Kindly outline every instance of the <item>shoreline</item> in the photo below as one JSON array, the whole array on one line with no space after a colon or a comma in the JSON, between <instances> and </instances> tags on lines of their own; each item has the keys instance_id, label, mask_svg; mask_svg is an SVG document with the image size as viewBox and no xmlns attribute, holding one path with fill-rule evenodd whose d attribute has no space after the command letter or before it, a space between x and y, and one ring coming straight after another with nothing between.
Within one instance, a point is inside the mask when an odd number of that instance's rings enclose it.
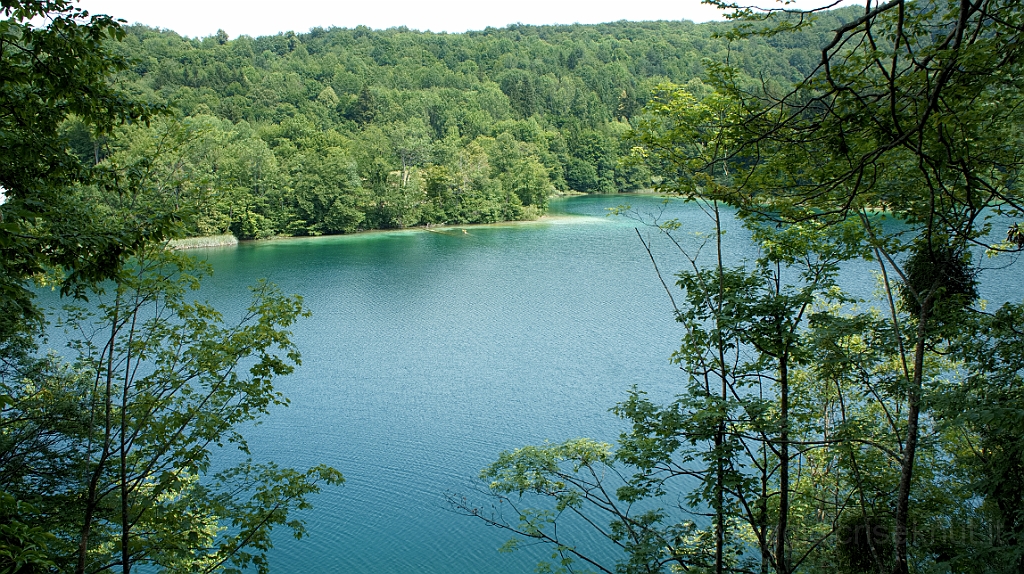
<instances>
[{"instance_id":1,"label":"shoreline","mask_svg":"<svg viewBox=\"0 0 1024 574\"><path fill-rule=\"evenodd\" d=\"M371 234L425 232L451 234L453 230L462 230L485 227L515 226L563 222L588 217L583 215L559 214L555 215L545 214L535 219L525 220L513 220L490 223L452 224L439 224L393 229L371 229L342 234L306 236L292 236L282 235L261 239L240 240L230 233L219 235L194 237L169 241L166 248L174 250L185 250L227 247L235 247L242 244L256 245L266 243L293 240L304 240L324 238L353 237ZM553 196L558 198L575 197L583 197L593 195L610 195L625 196L636 195L649 196L662 194L652 189L614 194L597 194L569 193L557 194Z\"/></svg>"},{"instance_id":2,"label":"shoreline","mask_svg":"<svg viewBox=\"0 0 1024 574\"><path fill-rule=\"evenodd\" d=\"M168 241L166 248L170 250L182 250L201 249L215 247L220 247L235 246L240 242L232 233L218 235L191 237L180 239L176 239Z\"/></svg>"},{"instance_id":3,"label":"shoreline","mask_svg":"<svg viewBox=\"0 0 1024 574\"><path fill-rule=\"evenodd\" d=\"M397 229L372 229L343 234L304 236L289 236L283 235L260 239L240 240L229 234L195 237L172 240L168 242L167 248L173 250L188 250L227 247L236 247L243 244L254 245L294 240L304 240L362 236L376 234L421 232L454 235L453 231L484 227L517 226L535 224L552 223L588 217L577 215L543 215L536 219L528 220L517 220L489 223L459 224L439 224L427 226L420 226Z\"/></svg>"},{"instance_id":4,"label":"shoreline","mask_svg":"<svg viewBox=\"0 0 1024 574\"><path fill-rule=\"evenodd\" d=\"M434 224L430 225L391 229L369 229L346 234L294 236L281 235L264 239L252 240L243 240L238 243L253 244L294 240L311 240L333 238L354 237L378 234L401 233L428 233L451 234L455 231L486 227L519 226L560 222L588 217L584 215L576 215L561 214L557 215L542 215L536 219L526 220L513 220L490 223L452 224Z\"/></svg>"}]
</instances>

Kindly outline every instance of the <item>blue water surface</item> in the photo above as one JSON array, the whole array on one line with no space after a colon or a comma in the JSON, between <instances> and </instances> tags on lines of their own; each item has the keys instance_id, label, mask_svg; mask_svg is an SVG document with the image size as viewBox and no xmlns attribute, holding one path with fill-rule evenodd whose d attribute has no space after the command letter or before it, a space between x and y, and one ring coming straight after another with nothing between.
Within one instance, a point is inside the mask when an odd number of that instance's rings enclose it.
<instances>
[{"instance_id":1,"label":"blue water surface","mask_svg":"<svg viewBox=\"0 0 1024 574\"><path fill-rule=\"evenodd\" d=\"M273 572L428 573L527 573L551 551L533 546L509 555L496 552L509 535L446 508L444 493L474 493L481 484L475 476L504 449L578 437L614 442L623 425L609 410L635 385L664 402L683 390L685 376L668 360L682 337L669 299L638 234L651 243L663 279L671 285L673 273L687 265L686 257L643 223L678 217L683 247L693 254L712 225L700 209L650 196L592 196L552 201L552 217L533 223L360 234L355 236L281 240L202 251L215 272L201 294L229 315L247 304L247 285L265 277L289 293L301 294L313 316L294 327L294 340L302 353L302 365L277 385L292 402L246 432L254 458L300 469L326 462L343 472L347 483L314 497L315 510L303 513L310 535L299 541L280 534L270 558ZM754 257L748 234L726 213L726 257L735 262ZM869 263L843 270L852 290L869 297L875 284ZM629 202L635 217L606 217L607 208ZM1001 287L984 295L1001 300L1020 296ZM580 542L601 548L599 539L583 537Z\"/></svg>"}]
</instances>

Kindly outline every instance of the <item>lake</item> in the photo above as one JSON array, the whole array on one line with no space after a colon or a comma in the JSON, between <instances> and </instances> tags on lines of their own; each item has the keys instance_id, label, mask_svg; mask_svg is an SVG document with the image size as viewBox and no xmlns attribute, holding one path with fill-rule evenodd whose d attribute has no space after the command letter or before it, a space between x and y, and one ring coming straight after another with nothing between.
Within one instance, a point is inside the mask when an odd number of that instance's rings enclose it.
<instances>
[{"instance_id":1,"label":"lake","mask_svg":"<svg viewBox=\"0 0 1024 574\"><path fill-rule=\"evenodd\" d=\"M480 486L474 477L504 449L583 436L613 442L624 425L608 410L635 385L664 402L683 389L684 376L668 359L682 338L669 301L631 219L606 216L606 209L627 201L647 217L679 217L683 233L709 230L709 220L693 207L651 196L591 196L553 200L550 219L530 223L361 234L352 236L271 241L196 252L216 270L201 294L229 314L248 303L246 286L265 277L289 293L300 293L314 315L295 326L293 339L302 352L303 365L277 385L291 400L290 407L277 409L261 424L245 431L254 457L301 469L324 462L342 470L347 482L314 498L315 510L303 514L310 534L299 542L280 532L270 559L273 572L430 573L527 573L550 551L535 547L507 555L496 551L509 535L447 510L444 493L471 493ZM1001 269L987 275L984 295L996 302L1020 295L1013 270ZM753 256L746 231L732 221L727 222L726 250L731 262ZM667 282L685 262L667 241L654 241L655 256ZM844 269L844 282L860 295L870 296L874 280L866 263Z\"/></svg>"}]
</instances>

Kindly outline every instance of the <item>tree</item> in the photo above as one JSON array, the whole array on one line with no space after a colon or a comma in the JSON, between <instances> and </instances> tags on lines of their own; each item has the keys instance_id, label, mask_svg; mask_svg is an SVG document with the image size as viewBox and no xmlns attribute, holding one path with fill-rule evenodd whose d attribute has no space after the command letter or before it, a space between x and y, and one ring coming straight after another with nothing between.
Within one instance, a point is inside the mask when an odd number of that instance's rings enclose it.
<instances>
[{"instance_id":1,"label":"tree","mask_svg":"<svg viewBox=\"0 0 1024 574\"><path fill-rule=\"evenodd\" d=\"M860 218L883 275L899 277L903 318L892 308L894 328L914 334L903 354L906 401L906 441L901 446L899 490L895 502L895 571L906 574L910 569L909 534L912 493L923 410L929 390L925 364L927 352L949 338L954 316L960 329L976 295L970 246L986 242L992 218L998 214L1022 215L1018 181L1023 163L1018 149L1021 49L1017 42L1024 30L1024 15L1018 3L1001 1L867 2L863 13L838 29L822 50L820 63L808 79L791 91L777 96L745 90L724 73L719 84L746 107L742 122L736 125L737 150L752 163L748 183L740 188L735 201L755 211L759 203L779 212L778 218L790 221L812 217L834 221ZM748 11L744 17L766 23L765 34L802 26L814 11L778 18ZM873 208L886 208L911 227L896 235L875 224L869 214ZM1001 250L1018 248L1005 244L988 246Z\"/></svg>"},{"instance_id":2,"label":"tree","mask_svg":"<svg viewBox=\"0 0 1024 574\"><path fill-rule=\"evenodd\" d=\"M538 111L538 107L536 90L533 84L533 76L519 69L512 69L502 74L497 80L501 87L502 92L507 96L511 105L520 119L528 118Z\"/></svg>"},{"instance_id":3,"label":"tree","mask_svg":"<svg viewBox=\"0 0 1024 574\"><path fill-rule=\"evenodd\" d=\"M654 406L637 391L615 408L632 426L600 459L562 453L552 461L525 450L504 455L483 474L502 504L532 492L551 498L556 511L573 510L615 543L630 539L617 571L663 571L671 565L684 569L793 572L799 569L902 573L947 568L1016 570L1022 554L1014 508L1019 495L1017 457L1002 450L1014 447L1020 365L1010 357L1017 345L1016 306L1008 305L990 317L977 307L978 246L995 253L1020 249L1012 226L1004 243L989 238L998 217L1019 218L1019 39L1024 15L1017 3L993 2L867 3L864 12L841 25L824 45L820 66L790 91L748 81L728 67L712 66L710 80L719 93L697 98L670 89L652 102L641 125L638 152L665 181L665 188L702 201L716 215L719 203L731 204L752 231L762 254L755 266L773 273L714 268L682 274L687 303L679 313L688 333L679 354L691 382L678 402ZM867 311L843 307L846 298L823 270L851 256L877 263L881 296ZM552 535L559 512L518 510L519 523L485 512L485 520L579 555L588 551ZM786 9L740 12L741 19L758 24L746 30L771 35L809 25L817 13ZM709 514L710 530L679 520L661 504L680 491L667 485L683 475L701 479L680 511ZM950 526L965 523L974 532L994 532L967 543ZM809 291L781 277L798 271ZM455 500L460 509L480 516L482 508ZM609 468L590 472L592 459ZM1006 561L976 563L979 555ZM707 378L721 379L721 388L712 389ZM982 391L980 380L999 381ZM794 232L805 239L785 245ZM915 527L932 535L913 537ZM646 508L643 520L631 508Z\"/></svg>"},{"instance_id":4,"label":"tree","mask_svg":"<svg viewBox=\"0 0 1024 574\"><path fill-rule=\"evenodd\" d=\"M676 314L685 331L680 349L673 358L687 376L685 390L670 404L656 405L636 389L612 410L628 424L615 447L582 439L503 453L480 474L497 503L489 508L467 498L453 497L449 501L458 510L514 533L512 548L522 539L551 543L567 572L583 561L603 572L665 572L669 571L734 572L794 571L803 565L834 566L826 549L833 549L837 520L849 507L841 501L851 486L839 469L826 470L836 455L836 426L822 422L819 379L811 374L822 337L807 336L814 325L833 325L826 301L843 299L835 284L839 262L856 254L856 227L839 242L820 225L808 224L777 231L773 225L754 229L757 244L764 250L752 268L723 267L714 254L718 237L713 233L690 250L683 239L674 240L675 222L658 222L687 258L691 268L677 275L686 300ZM574 541L581 527L593 528L622 551L617 557ZM711 265L702 264L700 252L711 252ZM722 216L708 203L711 216Z\"/></svg>"},{"instance_id":5,"label":"tree","mask_svg":"<svg viewBox=\"0 0 1024 574\"><path fill-rule=\"evenodd\" d=\"M297 213L301 220L300 227L294 232L312 235L350 233L358 229L365 215L360 209L366 202L365 194L356 174L356 167L345 151L336 147L323 150L313 149L299 155L295 159L296 170L293 176L294 197Z\"/></svg>"},{"instance_id":6,"label":"tree","mask_svg":"<svg viewBox=\"0 0 1024 574\"><path fill-rule=\"evenodd\" d=\"M214 471L211 450L231 440L246 449L234 426L262 415L284 399L273 390L273 377L288 373L299 360L286 328L305 312L299 299L284 296L265 284L256 289L253 304L235 327L227 326L214 308L185 299L185 291L198 285L199 273L186 258L164 250L165 240L181 230L183 220L195 214L181 205L205 194L182 194L182 167L190 168L188 131L178 122L164 122L158 132L138 129L160 110L125 94L114 80L130 66L109 44L126 36L117 21L107 16L92 16L63 0L3 1L0 33L0 185L4 196L0 214L0 496L0 569L23 572L131 570L134 565L154 565L170 572L208 572L252 566L265 572L270 529L285 524L300 536L303 527L288 512L309 507L307 496L342 480L337 470L322 466L303 472L250 462ZM31 279L94 305L70 310L64 325L81 329L79 337L71 337L75 360L37 353L37 343L46 338L28 286ZM114 133L119 128L116 153L82 158L72 152L65 132L76 133L78 142Z\"/></svg>"},{"instance_id":7,"label":"tree","mask_svg":"<svg viewBox=\"0 0 1024 574\"><path fill-rule=\"evenodd\" d=\"M582 441L505 453L482 473L494 495L516 512L519 523L453 498L455 507L524 537L551 542L563 556L563 565L582 559L606 571L646 572L693 568L719 572L747 569L789 571L791 562L803 562L833 529L813 533L806 541L790 535L791 506L808 503L790 476L790 468L807 457L808 445L821 443L821 437L796 416L799 410L789 396L812 352L801 335L823 301L842 297L835 285L838 263L858 254L855 228L838 242L816 224L794 225L781 230L753 219L747 222L762 252L751 269L727 267L722 257L722 211L714 196L730 186L730 170L721 159L727 148L722 129L733 108L726 99L710 97L701 102L681 90L666 85L651 107L655 114L637 137L652 164L675 167L671 187L709 214L714 231L690 250L674 236L680 225L674 221L648 221L680 248L689 268L678 275L678 284L685 292L686 304L675 312L686 333L675 358L688 377L685 393L671 405L654 405L637 390L613 409L632 427L621 435L617 449L603 444L599 455L576 448ZM572 511L625 551L614 567L567 539L559 514ZM710 518L708 529L663 506L671 496L685 497L690 512ZM557 512L520 507L527 491L551 498ZM791 441L800 441L803 452L790 454ZM711 251L712 265L706 266L699 254Z\"/></svg>"},{"instance_id":8,"label":"tree","mask_svg":"<svg viewBox=\"0 0 1024 574\"><path fill-rule=\"evenodd\" d=\"M110 52L104 41L125 35L118 22L107 16L92 16L64 0L4 1L0 5L4 19L0 23L0 106L0 358L3 364L3 384L0 388L0 409L7 411L18 404L7 378L31 362L32 338L42 316L26 283L34 276L54 267L65 269L61 292L80 294L88 286L113 276L126 256L143 247L148 241L168 235L176 222L173 213L153 218L144 226L111 227L79 193L80 183L109 183L69 150L62 125L74 119L80 131L91 130L94 136L103 136L120 123L147 120L156 109L124 96L120 88L110 82L114 74L128 67L126 60ZM0 486L5 526L1 540L0 565L21 571L45 571L53 566L47 548L51 536L31 522L35 507L12 497ZM4 449L18 435L5 433ZM45 454L53 445L36 442ZM0 420L7 431L7 416ZM99 155L94 147L93 160Z\"/></svg>"},{"instance_id":9,"label":"tree","mask_svg":"<svg viewBox=\"0 0 1024 574\"><path fill-rule=\"evenodd\" d=\"M0 186L4 193L3 224L0 228L0 307L0 339L20 329L25 319L39 318L23 281L51 265L70 269L61 290L68 294L83 285L105 279L115 272L120 260L149 241L167 235L175 222L172 214L165 214L140 226L117 229L106 228L89 203L83 202L70 189L77 184L96 180L96 175L69 151L61 130L63 121L76 117L98 134L108 133L116 124L147 120L156 109L126 96L110 79L129 65L125 59L111 52L105 41L124 37L124 31L112 17L91 15L66 0L5 0L0 7L4 20L0 22L0 96Z\"/></svg>"},{"instance_id":10,"label":"tree","mask_svg":"<svg viewBox=\"0 0 1024 574\"><path fill-rule=\"evenodd\" d=\"M963 515L962 522L975 536L966 543L962 539L950 538L951 548L942 548L950 557L951 567L966 572L998 571L1017 572L1024 566L1024 547L1020 535L1024 531L1019 510L1022 494L1021 426L1021 386L1024 367L1021 363L1021 305L1017 303L1003 306L993 314L983 317L979 329L961 336L953 346L953 352L964 359L966 367L963 378L945 386L934 397L936 414L941 426L955 437L956 480L967 487L982 502Z\"/></svg>"},{"instance_id":11,"label":"tree","mask_svg":"<svg viewBox=\"0 0 1024 574\"><path fill-rule=\"evenodd\" d=\"M701 71L700 58L725 56L727 41L712 36L721 25L696 26L688 22L639 24L624 22L597 26L515 27L486 34L445 36L407 31L314 30L307 34L229 40L222 33L194 41L169 32L138 26L128 27L126 41L111 45L115 52L134 60L119 76L134 92L168 104L188 121L218 117L222 132L245 132L245 121L263 138L276 163L283 168L319 134L341 135L346 142L320 142L314 149L341 147L349 150L369 199L354 208L365 216L358 228L396 228L423 223L426 205L420 184L428 166L449 163L439 152L449 139L462 149L481 137L500 137L505 122L542 126L543 140L516 138L535 147L527 155L535 155L556 188L606 193L648 187L648 173L622 170L617 161L624 156L619 139L646 100L649 87L666 80L685 82ZM231 184L237 170L230 174L206 174L213 185L233 188L230 201L218 196L188 234L224 232L226 225L246 239L309 231L296 210L295 189L285 176L253 186ZM744 75L753 77L769 68L774 76L794 77L792 62L814 61L809 34L798 34L787 43L753 39L730 48ZM502 179L502 192L517 196L525 210L506 200L499 211L473 208L465 215L483 221L520 212L528 216L543 210L542 174L535 163L525 162L526 177L508 163L499 174L492 162L492 179ZM109 141L68 126L74 149L80 157L98 163ZM231 139L209 153L224 160L234 155ZM206 162L202 167L226 167L225 163ZM663 75L650 78L647 69Z\"/></svg>"},{"instance_id":12,"label":"tree","mask_svg":"<svg viewBox=\"0 0 1024 574\"><path fill-rule=\"evenodd\" d=\"M266 571L265 551L271 547L270 531L283 525L302 535L302 523L289 516L291 511L310 507L307 498L325 484L342 483L340 472L322 465L302 472L250 460L226 469L212 463L213 450L231 442L246 454L246 442L236 427L267 414L270 407L287 402L273 387L273 378L289 373L300 359L286 328L307 313L298 297L286 297L264 283L254 288L253 302L235 325L227 325L217 310L186 298L187 292L197 288L204 270L184 255L157 249L143 253L119 274L108 298L97 294L95 308L69 306L63 322L77 358L70 365L53 358L37 367L41 372L20 386L5 385L13 400L3 411L3 433L18 440L5 441L1 457L5 462L4 489L36 504L35 519L56 536L49 557L64 569L82 573L103 571L116 567L126 574L136 565L154 565L172 572L214 572L230 565Z\"/></svg>"}]
</instances>

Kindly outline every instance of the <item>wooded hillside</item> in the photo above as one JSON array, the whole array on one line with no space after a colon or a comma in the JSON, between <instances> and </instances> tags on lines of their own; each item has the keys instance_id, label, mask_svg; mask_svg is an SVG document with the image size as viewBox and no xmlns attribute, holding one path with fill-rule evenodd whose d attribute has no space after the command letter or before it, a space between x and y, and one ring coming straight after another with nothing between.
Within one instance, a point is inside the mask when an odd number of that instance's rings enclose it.
<instances>
[{"instance_id":1,"label":"wooded hillside","mask_svg":"<svg viewBox=\"0 0 1024 574\"><path fill-rule=\"evenodd\" d=\"M276 235L313 235L447 223L480 223L533 218L544 212L548 195L555 192L611 193L652 187L651 173L640 164L623 162L631 144L622 139L658 84L672 81L700 93L708 62L731 65L752 85L785 86L805 76L820 59L820 47L844 13L827 15L819 26L796 34L729 41L719 37L732 25L724 23L658 22L560 26L517 26L458 34L438 34L404 29L313 29L309 33L229 40L226 32L202 39L183 38L174 33L135 26L115 49L136 64L122 77L134 94L172 108L175 115L98 142L83 129L71 129L76 150L85 161L109 161L115 169L137 165L144 155L158 158L146 164L156 186L175 189L181 201L198 212L189 234L207 235L231 232L244 239Z\"/></svg>"}]
</instances>

